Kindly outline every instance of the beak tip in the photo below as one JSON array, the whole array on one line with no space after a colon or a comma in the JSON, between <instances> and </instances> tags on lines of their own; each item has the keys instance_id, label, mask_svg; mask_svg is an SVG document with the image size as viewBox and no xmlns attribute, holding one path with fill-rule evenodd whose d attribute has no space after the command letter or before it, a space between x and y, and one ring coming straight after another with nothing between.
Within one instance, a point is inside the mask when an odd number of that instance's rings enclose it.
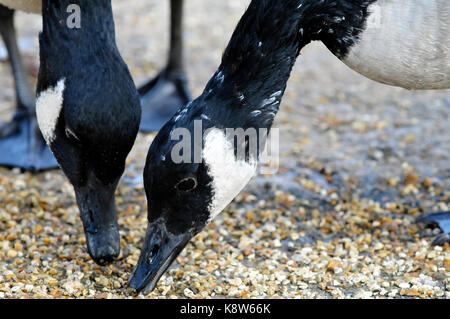
<instances>
[{"instance_id":1,"label":"beak tip","mask_svg":"<svg viewBox=\"0 0 450 319\"><path fill-rule=\"evenodd\" d=\"M153 291L156 287L159 280L175 259L186 245L192 236L190 233L186 233L175 235L168 232L165 227L164 223L149 223L144 243L138 263L128 283L128 287L135 290L139 293L141 292L146 295Z\"/></svg>"},{"instance_id":2,"label":"beak tip","mask_svg":"<svg viewBox=\"0 0 450 319\"><path fill-rule=\"evenodd\" d=\"M141 292L139 291L133 287L126 287L125 289L125 293L131 296L136 296Z\"/></svg>"},{"instance_id":3,"label":"beak tip","mask_svg":"<svg viewBox=\"0 0 450 319\"><path fill-rule=\"evenodd\" d=\"M117 240L113 242L110 238L105 239L101 238L101 240L93 241L92 242L91 237L88 241L88 251L91 257L96 264L103 266L108 265L114 262L119 257L120 253L120 244Z\"/></svg>"},{"instance_id":4,"label":"beak tip","mask_svg":"<svg viewBox=\"0 0 450 319\"><path fill-rule=\"evenodd\" d=\"M146 286L136 280L130 280L129 284L128 282L127 293L129 293L130 295L134 295L136 296L140 294L146 287Z\"/></svg>"},{"instance_id":5,"label":"beak tip","mask_svg":"<svg viewBox=\"0 0 450 319\"><path fill-rule=\"evenodd\" d=\"M153 291L156 286L156 282L153 280L147 283L148 279L144 278L147 276L141 276L135 272L132 275L128 283L128 291L130 292L134 292L135 296L142 292L145 295Z\"/></svg>"}]
</instances>

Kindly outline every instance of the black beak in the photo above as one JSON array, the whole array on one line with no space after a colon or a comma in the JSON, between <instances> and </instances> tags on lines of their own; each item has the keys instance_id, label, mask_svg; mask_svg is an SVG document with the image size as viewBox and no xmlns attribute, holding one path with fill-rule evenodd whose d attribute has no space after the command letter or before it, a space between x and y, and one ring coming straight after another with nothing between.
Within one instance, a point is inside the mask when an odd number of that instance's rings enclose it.
<instances>
[{"instance_id":1,"label":"black beak","mask_svg":"<svg viewBox=\"0 0 450 319\"><path fill-rule=\"evenodd\" d=\"M167 231L164 223L159 220L148 224L147 232L144 243L138 263L129 283L130 288L134 289L138 292L143 291L146 295L153 290L161 277L184 248L193 236L189 233L185 233L177 235L172 234Z\"/></svg>"},{"instance_id":2,"label":"black beak","mask_svg":"<svg viewBox=\"0 0 450 319\"><path fill-rule=\"evenodd\" d=\"M82 221L84 227L88 251L90 255L97 264L104 265L111 263L117 258L120 252L120 238L117 220L117 213L115 207L115 200L114 193L118 182L106 185L91 174L88 178L86 185L82 187L74 187Z\"/></svg>"}]
</instances>

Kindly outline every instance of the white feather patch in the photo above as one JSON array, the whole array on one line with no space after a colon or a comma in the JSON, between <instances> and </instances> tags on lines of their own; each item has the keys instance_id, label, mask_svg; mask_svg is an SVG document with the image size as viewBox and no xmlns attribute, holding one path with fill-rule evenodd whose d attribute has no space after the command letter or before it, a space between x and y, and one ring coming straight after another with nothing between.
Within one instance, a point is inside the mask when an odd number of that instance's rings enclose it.
<instances>
[{"instance_id":1,"label":"white feather patch","mask_svg":"<svg viewBox=\"0 0 450 319\"><path fill-rule=\"evenodd\" d=\"M233 145L226 139L226 135L222 130L214 128L208 132L204 139L203 158L208 167L208 172L212 180L213 198L209 208L210 212L210 216L209 221L215 218L239 193L247 184L255 174L257 165L256 161L250 162L240 161L235 158Z\"/></svg>"},{"instance_id":2,"label":"white feather patch","mask_svg":"<svg viewBox=\"0 0 450 319\"><path fill-rule=\"evenodd\" d=\"M65 87L65 78L63 78L58 81L56 86L52 88L50 87L45 91L41 92L36 101L36 112L38 124L44 138L48 144L54 141L55 137L54 131L62 108L63 102L63 94Z\"/></svg>"}]
</instances>

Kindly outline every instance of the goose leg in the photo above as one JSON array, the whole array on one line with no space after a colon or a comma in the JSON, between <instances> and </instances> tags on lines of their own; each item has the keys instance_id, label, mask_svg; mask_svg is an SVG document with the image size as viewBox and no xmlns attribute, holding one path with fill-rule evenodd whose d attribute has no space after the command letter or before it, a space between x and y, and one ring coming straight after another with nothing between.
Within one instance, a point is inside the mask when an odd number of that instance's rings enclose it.
<instances>
[{"instance_id":1,"label":"goose leg","mask_svg":"<svg viewBox=\"0 0 450 319\"><path fill-rule=\"evenodd\" d=\"M446 243L450 243L450 211L447 212L431 213L419 217L417 221L422 223L431 224L437 225L443 232L443 233L439 235L433 240L432 245L438 245L442 246Z\"/></svg>"},{"instance_id":2,"label":"goose leg","mask_svg":"<svg viewBox=\"0 0 450 319\"><path fill-rule=\"evenodd\" d=\"M153 79L148 82L138 89L141 98L142 110L142 116L140 130L146 132L157 131L164 125L177 110L181 106L187 103L191 100L190 94L187 85L187 78L184 71L183 64L183 47L182 32L183 0L171 0L171 26L170 49L167 66Z\"/></svg>"},{"instance_id":3,"label":"goose leg","mask_svg":"<svg viewBox=\"0 0 450 319\"><path fill-rule=\"evenodd\" d=\"M35 112L35 101L34 94L28 82L20 56L18 48L14 26L14 11L0 5L0 33L4 41L7 50L11 65L15 83L16 97L16 111L11 121L0 126L0 166L17 167L29 171L38 171L50 169L59 167L57 163L42 137L38 127Z\"/></svg>"}]
</instances>

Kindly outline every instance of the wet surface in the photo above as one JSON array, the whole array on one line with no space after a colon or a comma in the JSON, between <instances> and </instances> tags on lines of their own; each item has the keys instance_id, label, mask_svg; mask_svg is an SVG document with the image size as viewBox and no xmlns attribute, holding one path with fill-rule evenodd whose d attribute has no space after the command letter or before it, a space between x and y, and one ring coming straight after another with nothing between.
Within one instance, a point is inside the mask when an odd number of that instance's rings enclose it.
<instances>
[{"instance_id":1,"label":"wet surface","mask_svg":"<svg viewBox=\"0 0 450 319\"><path fill-rule=\"evenodd\" d=\"M450 266L448 245L443 248L432 248L430 244L438 231L414 223L419 214L449 210L450 152L450 90L413 92L376 83L352 71L317 42L304 49L295 66L275 124L280 131L280 166L276 175L257 176L229 207L187 247L150 297L309 297L313 298L410 297L434 297L449 298L449 278ZM119 259L113 266L101 267L94 264L86 252L84 236L72 189L59 170L34 175L0 169L0 297L130 297L126 291L126 283L137 260L146 228L146 202L143 188L142 173L146 155L154 134L139 134L117 194L122 251ZM138 86L156 74L166 64L168 3L154 0L134 1L114 1L118 46ZM200 0L187 1L185 58L190 87L194 97L199 95L219 64L221 54L246 6L246 1L215 2L206 5ZM25 63L30 73L36 75L38 68L37 32L40 28L40 17L19 13L17 22ZM4 120L11 116L14 105L13 83L7 62L2 60L0 67L0 118Z\"/></svg>"}]
</instances>

